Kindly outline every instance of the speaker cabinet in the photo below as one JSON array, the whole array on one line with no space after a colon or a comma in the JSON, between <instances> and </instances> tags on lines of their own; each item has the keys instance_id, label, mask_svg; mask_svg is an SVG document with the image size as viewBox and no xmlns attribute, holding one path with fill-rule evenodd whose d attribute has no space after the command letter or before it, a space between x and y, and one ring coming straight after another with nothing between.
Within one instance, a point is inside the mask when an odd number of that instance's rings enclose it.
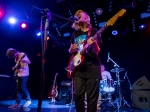
<instances>
[{"instance_id":1,"label":"speaker cabinet","mask_svg":"<svg viewBox=\"0 0 150 112\"><path fill-rule=\"evenodd\" d=\"M61 83L59 97L60 101L64 102L65 103L70 103L71 102L71 98L72 94L71 96L72 92L72 90L71 86L72 88L71 81L62 81Z\"/></svg>"},{"instance_id":2,"label":"speaker cabinet","mask_svg":"<svg viewBox=\"0 0 150 112\"><path fill-rule=\"evenodd\" d=\"M138 108L143 109L150 110L150 83L146 77L144 76L142 77L135 82L132 87L132 94L131 92L132 96L132 100L133 106Z\"/></svg>"}]
</instances>

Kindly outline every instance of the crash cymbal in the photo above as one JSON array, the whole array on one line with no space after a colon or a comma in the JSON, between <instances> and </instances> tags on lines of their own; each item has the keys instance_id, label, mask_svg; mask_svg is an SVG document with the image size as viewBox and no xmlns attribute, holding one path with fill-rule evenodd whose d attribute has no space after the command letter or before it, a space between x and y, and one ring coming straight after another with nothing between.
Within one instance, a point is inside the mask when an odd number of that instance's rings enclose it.
<instances>
[{"instance_id":1,"label":"crash cymbal","mask_svg":"<svg viewBox=\"0 0 150 112\"><path fill-rule=\"evenodd\" d=\"M121 72L125 70L124 68L118 68L110 70L112 72Z\"/></svg>"},{"instance_id":2,"label":"crash cymbal","mask_svg":"<svg viewBox=\"0 0 150 112\"><path fill-rule=\"evenodd\" d=\"M4 74L0 74L0 77L11 77L9 76Z\"/></svg>"}]
</instances>

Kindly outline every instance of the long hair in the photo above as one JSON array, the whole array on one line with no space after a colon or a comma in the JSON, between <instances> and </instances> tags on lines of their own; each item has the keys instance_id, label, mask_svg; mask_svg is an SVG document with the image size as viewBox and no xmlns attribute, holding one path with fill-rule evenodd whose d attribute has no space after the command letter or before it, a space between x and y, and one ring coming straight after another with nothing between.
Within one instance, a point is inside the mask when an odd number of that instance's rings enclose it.
<instances>
[{"instance_id":1,"label":"long hair","mask_svg":"<svg viewBox=\"0 0 150 112\"><path fill-rule=\"evenodd\" d=\"M6 53L6 56L9 58L13 58L14 57L14 53L15 55L18 51L12 48L9 48Z\"/></svg>"},{"instance_id":2,"label":"long hair","mask_svg":"<svg viewBox=\"0 0 150 112\"><path fill-rule=\"evenodd\" d=\"M77 16L81 13L84 13L86 16L86 23L85 24L87 28L91 28L92 26L90 22L90 17L87 13L82 10L78 10L75 14L74 16L77 17L79 17ZM81 25L76 23L77 22L74 22L71 27L77 31L81 29L82 26Z\"/></svg>"}]
</instances>

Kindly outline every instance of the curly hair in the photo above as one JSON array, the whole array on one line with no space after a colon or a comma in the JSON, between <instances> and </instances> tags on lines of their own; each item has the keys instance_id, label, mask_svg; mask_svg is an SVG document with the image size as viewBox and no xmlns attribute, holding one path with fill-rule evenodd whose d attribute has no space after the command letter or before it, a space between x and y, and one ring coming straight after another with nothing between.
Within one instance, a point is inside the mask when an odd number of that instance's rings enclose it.
<instances>
[{"instance_id":1,"label":"curly hair","mask_svg":"<svg viewBox=\"0 0 150 112\"><path fill-rule=\"evenodd\" d=\"M14 53L15 55L18 51L12 48L9 48L6 53L6 55L8 58L12 58L14 55Z\"/></svg>"}]
</instances>

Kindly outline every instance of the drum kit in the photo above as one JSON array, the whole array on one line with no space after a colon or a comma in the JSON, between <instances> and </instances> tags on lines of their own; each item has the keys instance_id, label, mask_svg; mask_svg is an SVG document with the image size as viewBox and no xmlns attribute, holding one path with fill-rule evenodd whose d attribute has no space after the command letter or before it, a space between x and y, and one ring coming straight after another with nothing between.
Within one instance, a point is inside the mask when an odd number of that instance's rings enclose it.
<instances>
[{"instance_id":1,"label":"drum kit","mask_svg":"<svg viewBox=\"0 0 150 112\"><path fill-rule=\"evenodd\" d=\"M126 69L122 68L119 68L119 65L112 60L109 55L110 55L108 52L108 56L107 63L110 59L114 64L114 69L112 69L109 71L116 74L116 81L115 81L112 79L104 79L100 81L100 89L101 101L101 105L100 105L102 109L108 109L109 107L113 109L117 109L116 110L115 112L119 112L119 110L123 107L128 106L126 107L131 107L124 98L121 92L122 88L121 90L121 82L124 82L124 80L120 80L120 75L118 74ZM126 72L124 76L128 75L126 74ZM111 97L114 96L114 98Z\"/></svg>"},{"instance_id":2,"label":"drum kit","mask_svg":"<svg viewBox=\"0 0 150 112\"><path fill-rule=\"evenodd\" d=\"M118 80L114 81L113 79L104 79L100 81L100 87L101 103L102 101L101 108L104 109L108 108L110 107L119 109L124 106L126 105L126 106L130 107L130 106L124 98L121 93L120 82L124 82L124 80L120 80L119 73L120 72L124 71L126 69L122 68L116 68L118 69L113 69L109 71L115 73L116 73L116 79ZM116 98L114 100L114 102L112 98L112 97L113 93ZM122 104L123 101L123 106Z\"/></svg>"}]
</instances>

